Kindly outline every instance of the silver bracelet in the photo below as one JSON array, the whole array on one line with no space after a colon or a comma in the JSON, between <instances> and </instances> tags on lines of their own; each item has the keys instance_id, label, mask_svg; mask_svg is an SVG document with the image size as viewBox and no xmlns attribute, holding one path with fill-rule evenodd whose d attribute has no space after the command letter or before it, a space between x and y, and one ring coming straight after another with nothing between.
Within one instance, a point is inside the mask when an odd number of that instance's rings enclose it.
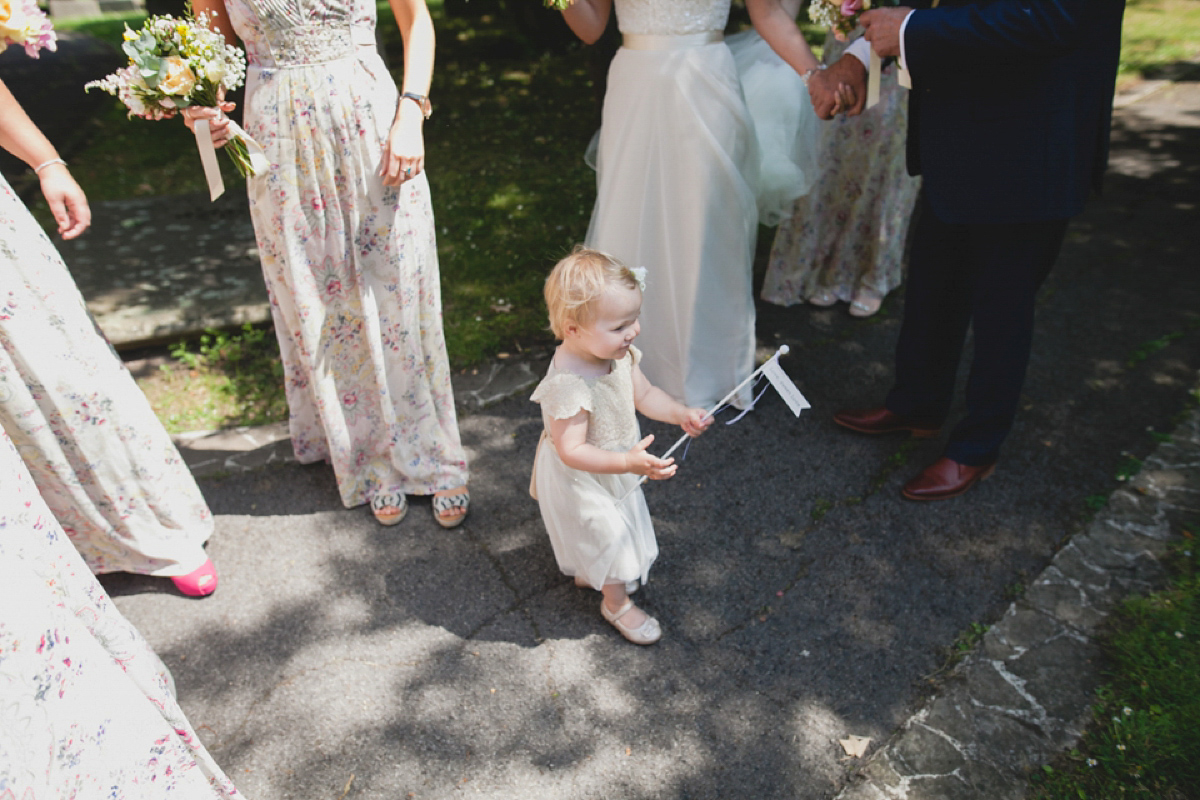
<instances>
[{"instance_id":1,"label":"silver bracelet","mask_svg":"<svg viewBox=\"0 0 1200 800\"><path fill-rule=\"evenodd\" d=\"M817 71L826 69L826 64L819 64L818 66L810 69L800 76L802 82L807 88L810 78Z\"/></svg>"},{"instance_id":2,"label":"silver bracelet","mask_svg":"<svg viewBox=\"0 0 1200 800\"><path fill-rule=\"evenodd\" d=\"M53 158L42 163L35 167L33 171L38 175L46 167L56 164L61 164L66 166L66 162L61 158Z\"/></svg>"}]
</instances>

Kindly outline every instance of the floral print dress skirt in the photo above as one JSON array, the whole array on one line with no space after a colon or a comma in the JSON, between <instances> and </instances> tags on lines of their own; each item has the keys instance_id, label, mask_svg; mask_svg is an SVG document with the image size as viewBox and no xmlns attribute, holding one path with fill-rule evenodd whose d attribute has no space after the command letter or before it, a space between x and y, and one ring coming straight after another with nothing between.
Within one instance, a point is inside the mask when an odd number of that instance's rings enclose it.
<instances>
[{"instance_id":1,"label":"floral print dress skirt","mask_svg":"<svg viewBox=\"0 0 1200 800\"><path fill-rule=\"evenodd\" d=\"M161 576L186 575L206 563L203 545L213 533L213 517L191 474L140 389L88 314L82 297L56 249L5 180L0 177L0 268L6 277L0 289L0 425L13 441L53 513L95 574L120 571Z\"/></svg>"},{"instance_id":2,"label":"floral print dress skirt","mask_svg":"<svg viewBox=\"0 0 1200 800\"><path fill-rule=\"evenodd\" d=\"M375 3L364 0L278 3L271 0L226 0L230 18L247 51L246 129L264 148L271 165L266 174L251 179L248 186L252 216L284 366L293 448L299 462L330 461L344 506L356 506L381 493L429 494L467 484L467 459L460 442L442 325L439 269L429 188L424 173L398 187L385 187L379 174L383 151L397 107L398 91L374 45Z\"/></svg>"},{"instance_id":3,"label":"floral print dress skirt","mask_svg":"<svg viewBox=\"0 0 1200 800\"><path fill-rule=\"evenodd\" d=\"M879 104L855 117L841 116L822 125L818 160L819 178L809 194L796 200L791 216L779 225L769 258L761 298L784 307L802 302L822 292L832 293L839 301L850 302L862 289L884 297L901 283L906 237L921 181L906 172L907 91L898 86L897 69L894 65L882 72ZM825 44L825 62L833 63L845 47L828 35Z\"/></svg>"},{"instance_id":4,"label":"floral print dress skirt","mask_svg":"<svg viewBox=\"0 0 1200 800\"><path fill-rule=\"evenodd\" d=\"M0 431L0 619L0 797L27 800L76 797L121 800L230 800L241 796L208 753L176 702L171 675L136 629L120 614L58 525L8 438Z\"/></svg>"}]
</instances>

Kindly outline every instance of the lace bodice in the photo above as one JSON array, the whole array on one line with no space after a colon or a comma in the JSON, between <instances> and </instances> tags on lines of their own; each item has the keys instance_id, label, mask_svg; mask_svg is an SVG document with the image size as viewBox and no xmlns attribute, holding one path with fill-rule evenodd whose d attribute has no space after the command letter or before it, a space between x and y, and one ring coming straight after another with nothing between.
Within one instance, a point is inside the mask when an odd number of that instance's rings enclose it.
<instances>
[{"instance_id":1,"label":"lace bodice","mask_svg":"<svg viewBox=\"0 0 1200 800\"><path fill-rule=\"evenodd\" d=\"M243 41L249 65L267 67L322 63L346 57L355 51L355 46L374 46L375 4L366 0L226 0L226 5L234 30Z\"/></svg>"},{"instance_id":2,"label":"lace bodice","mask_svg":"<svg viewBox=\"0 0 1200 800\"><path fill-rule=\"evenodd\" d=\"M553 361L546 375L530 399L541 404L544 419L568 419L584 409L590 413L587 442L602 449L621 452L627 450L639 441L640 435L634 403L632 370L642 354L636 348L632 348L627 356L613 363L611 372L598 378L586 379L570 372L559 370Z\"/></svg>"},{"instance_id":3,"label":"lace bodice","mask_svg":"<svg viewBox=\"0 0 1200 800\"><path fill-rule=\"evenodd\" d=\"M691 34L714 30L723 31L727 24L731 0L615 0L618 25L621 33L669 35Z\"/></svg>"}]
</instances>

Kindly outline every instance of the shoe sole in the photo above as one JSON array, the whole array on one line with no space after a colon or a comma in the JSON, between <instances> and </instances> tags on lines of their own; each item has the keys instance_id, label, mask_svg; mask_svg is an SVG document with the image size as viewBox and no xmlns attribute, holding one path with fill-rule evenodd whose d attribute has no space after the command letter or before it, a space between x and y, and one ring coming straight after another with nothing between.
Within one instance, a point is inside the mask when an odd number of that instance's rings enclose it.
<instances>
[{"instance_id":1,"label":"shoe sole","mask_svg":"<svg viewBox=\"0 0 1200 800\"><path fill-rule=\"evenodd\" d=\"M926 429L909 426L899 426L886 429L868 429L852 425L835 418L834 423L849 430L866 435L885 435L894 433L907 432L914 438L921 439L937 437L941 433L941 429Z\"/></svg>"},{"instance_id":2,"label":"shoe sole","mask_svg":"<svg viewBox=\"0 0 1200 800\"><path fill-rule=\"evenodd\" d=\"M467 514L464 514L449 518L442 518L435 514L434 515L434 519L439 525L445 529L450 529L458 527L466 521Z\"/></svg>"},{"instance_id":3,"label":"shoe sole","mask_svg":"<svg viewBox=\"0 0 1200 800\"><path fill-rule=\"evenodd\" d=\"M991 465L974 480L968 483L956 492L936 495L912 495L902 488L901 493L904 498L911 501L922 502L928 502L955 498L961 496L967 492L977 484L989 478L994 473L995 465Z\"/></svg>"}]
</instances>

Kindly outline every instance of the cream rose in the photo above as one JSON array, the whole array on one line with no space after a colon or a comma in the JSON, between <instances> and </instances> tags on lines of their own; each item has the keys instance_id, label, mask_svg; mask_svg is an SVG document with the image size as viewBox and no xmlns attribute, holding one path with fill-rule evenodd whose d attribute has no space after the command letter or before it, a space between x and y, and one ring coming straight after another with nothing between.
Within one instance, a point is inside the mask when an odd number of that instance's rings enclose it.
<instances>
[{"instance_id":1,"label":"cream rose","mask_svg":"<svg viewBox=\"0 0 1200 800\"><path fill-rule=\"evenodd\" d=\"M168 68L166 78L160 82L158 88L169 94L179 96L185 96L191 93L197 82L196 76L184 60L179 56L172 56L167 59Z\"/></svg>"}]
</instances>

